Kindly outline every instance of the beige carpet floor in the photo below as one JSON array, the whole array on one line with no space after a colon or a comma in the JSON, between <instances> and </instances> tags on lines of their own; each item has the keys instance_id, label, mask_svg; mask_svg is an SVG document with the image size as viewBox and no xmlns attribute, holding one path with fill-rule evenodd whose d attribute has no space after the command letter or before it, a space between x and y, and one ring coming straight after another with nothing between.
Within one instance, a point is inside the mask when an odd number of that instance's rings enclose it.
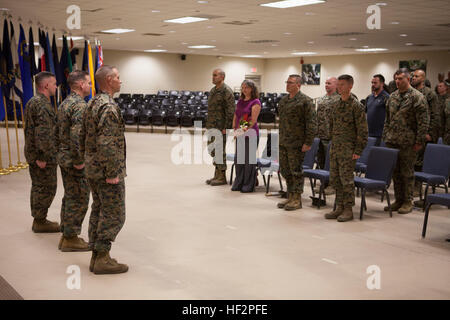
<instances>
[{"instance_id":1,"label":"beige carpet floor","mask_svg":"<svg viewBox=\"0 0 450 320\"><path fill-rule=\"evenodd\" d=\"M368 210L363 221L359 221L359 197L354 208L355 220L343 223L323 219L323 214L329 211L334 197L329 197L327 207L319 210L311 206L309 182L306 182L302 211L288 212L276 208L278 197L266 197L262 186L253 194L243 194L230 191L230 186L210 187L203 182L213 174L213 168L207 164L175 165L171 159L173 148L179 143L170 134L127 133L128 176L126 180L126 202L127 220L111 251L112 256L130 267L127 274L96 276L88 271L90 253L63 253L57 250L60 234L35 234L31 232L32 219L29 208L30 178L27 170L0 177L0 273L24 299L450 299L450 244L444 240L450 235L449 209L437 205L431 209L427 238L421 239L421 233L424 214L420 209L403 216L395 213L392 219L384 210L379 195L369 194L367 201ZM49 219L59 221L59 212L63 191L59 175L58 193L49 211ZM380 289L369 290L367 283L373 275L367 273L368 267L378 266ZM8 165L4 128L0 132L4 165ZM80 290L70 286L75 276L73 267L80 270ZM88 213L83 225L82 236L87 240ZM271 192L280 188L276 179L272 179ZM185 136L186 140L194 143L190 136ZM13 164L17 161L14 151Z\"/></svg>"}]
</instances>

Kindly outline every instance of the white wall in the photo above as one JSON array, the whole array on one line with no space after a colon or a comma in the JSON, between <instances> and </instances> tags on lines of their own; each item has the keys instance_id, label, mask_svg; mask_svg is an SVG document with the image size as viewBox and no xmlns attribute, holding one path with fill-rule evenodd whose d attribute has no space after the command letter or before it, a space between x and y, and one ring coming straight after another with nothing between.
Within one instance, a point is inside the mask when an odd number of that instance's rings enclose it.
<instances>
[{"instance_id":1,"label":"white wall","mask_svg":"<svg viewBox=\"0 0 450 320\"><path fill-rule=\"evenodd\" d=\"M259 59L227 57L220 59L214 56L192 55L187 55L186 60L182 61L179 54L152 53L104 50L104 60L106 64L116 65L120 72L123 84L121 92L132 93L156 93L158 89L169 90L208 90L212 87L211 76L213 69L219 67L226 71L226 82L232 89L239 88L246 74L256 74L261 75L262 92L285 92L285 81L288 75L301 72L300 58ZM365 98L370 92L371 80L373 75L379 73L384 75L388 84L397 68L400 60L427 59L427 78L431 81L433 88L437 83L437 76L439 72L444 72L446 76L450 68L450 53L446 51L434 51L430 52L386 53L374 54L304 57L304 63L321 63L321 82L320 86L306 85L302 86L302 91L313 98L325 95L324 82L328 76L338 76L345 73L351 74L355 80L353 92L361 99ZM77 64L81 65L82 56L78 55ZM252 73L251 68L257 68L257 73Z\"/></svg>"},{"instance_id":2,"label":"white wall","mask_svg":"<svg viewBox=\"0 0 450 320\"><path fill-rule=\"evenodd\" d=\"M327 77L336 76L347 73L353 76L355 81L353 92L361 99L365 98L370 92L371 80L374 74L381 73L386 79L386 85L392 80L393 75L398 68L400 60L406 60L427 59L427 78L431 81L433 89L437 82L439 72L444 72L446 77L449 70L450 72L450 52L446 51L436 51L432 52L385 53L356 55L323 56L319 57L304 57L304 63L321 63L321 85L302 85L302 91L314 99L325 94L324 84ZM268 92L285 92L285 81L289 74L301 72L300 56L299 58L269 59L266 61L264 77L265 81L264 91Z\"/></svg>"},{"instance_id":3,"label":"white wall","mask_svg":"<svg viewBox=\"0 0 450 320\"><path fill-rule=\"evenodd\" d=\"M239 88L246 74L258 75L264 72L265 59L256 59L223 57L220 59L214 56L194 55L187 55L185 61L182 61L179 54L151 53L104 50L104 64L115 65L119 70L122 82L123 82L121 92L132 93L156 93L159 89L166 90L182 90L205 91L210 90L212 86L212 73L215 68L221 68L225 71L226 75L225 83L229 85L232 89ZM251 68L258 68L256 73L251 73Z\"/></svg>"}]
</instances>

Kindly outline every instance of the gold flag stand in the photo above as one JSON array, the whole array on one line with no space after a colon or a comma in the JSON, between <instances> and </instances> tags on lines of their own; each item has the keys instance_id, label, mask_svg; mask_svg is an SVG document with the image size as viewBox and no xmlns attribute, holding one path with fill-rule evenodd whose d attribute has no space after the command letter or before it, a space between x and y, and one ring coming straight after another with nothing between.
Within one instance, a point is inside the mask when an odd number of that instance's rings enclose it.
<instances>
[{"instance_id":1,"label":"gold flag stand","mask_svg":"<svg viewBox=\"0 0 450 320\"><path fill-rule=\"evenodd\" d=\"M11 173L11 172L3 168L2 157L1 142L0 143L0 176L7 175Z\"/></svg>"},{"instance_id":2,"label":"gold flag stand","mask_svg":"<svg viewBox=\"0 0 450 320\"><path fill-rule=\"evenodd\" d=\"M16 104L14 90L13 92L12 100L13 102L13 106L14 120L16 139L17 153L18 161L15 167L19 169L22 169L28 167L20 161L20 151L19 142L18 129L18 125L16 109Z\"/></svg>"},{"instance_id":3,"label":"gold flag stand","mask_svg":"<svg viewBox=\"0 0 450 320\"><path fill-rule=\"evenodd\" d=\"M7 110L7 106L5 96L3 96L4 107L5 113L5 122L7 138L8 149L9 161L9 167L5 169L10 172L16 172L20 170L20 169L12 165L11 158L11 152L10 143L9 132L8 119Z\"/></svg>"},{"instance_id":4,"label":"gold flag stand","mask_svg":"<svg viewBox=\"0 0 450 320\"><path fill-rule=\"evenodd\" d=\"M24 137L25 139L25 128L24 111L22 99L20 103L21 105L21 111L22 125ZM23 167L24 168L28 168L29 166L27 162L23 162L25 163L22 163Z\"/></svg>"}]
</instances>

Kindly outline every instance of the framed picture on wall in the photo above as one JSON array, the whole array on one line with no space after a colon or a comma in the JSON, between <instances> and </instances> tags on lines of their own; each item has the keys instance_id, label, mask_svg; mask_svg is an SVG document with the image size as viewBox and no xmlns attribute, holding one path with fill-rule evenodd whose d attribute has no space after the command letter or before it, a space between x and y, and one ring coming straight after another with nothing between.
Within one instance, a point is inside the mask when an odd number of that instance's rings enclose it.
<instances>
[{"instance_id":1,"label":"framed picture on wall","mask_svg":"<svg viewBox=\"0 0 450 320\"><path fill-rule=\"evenodd\" d=\"M314 85L320 85L321 65L322 64L302 64L302 80L303 84Z\"/></svg>"},{"instance_id":2,"label":"framed picture on wall","mask_svg":"<svg viewBox=\"0 0 450 320\"><path fill-rule=\"evenodd\" d=\"M413 71L420 69L421 69L426 72L427 62L427 60L406 60L404 61L399 61L399 68L407 68L410 72Z\"/></svg>"}]
</instances>

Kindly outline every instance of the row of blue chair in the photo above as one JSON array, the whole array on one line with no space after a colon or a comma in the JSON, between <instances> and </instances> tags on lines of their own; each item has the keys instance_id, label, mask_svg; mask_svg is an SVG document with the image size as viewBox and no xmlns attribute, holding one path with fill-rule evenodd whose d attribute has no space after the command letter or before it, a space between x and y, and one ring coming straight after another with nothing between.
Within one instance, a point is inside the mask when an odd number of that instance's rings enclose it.
<instances>
[{"instance_id":1,"label":"row of blue chair","mask_svg":"<svg viewBox=\"0 0 450 320\"><path fill-rule=\"evenodd\" d=\"M391 218L392 216L391 204L388 191L396 165L398 154L398 150L385 147L375 147L375 138L370 137L355 170L359 174L355 175L355 187L361 191L360 217L362 221L364 211L367 211L366 196L366 191L382 191L383 198L385 194L388 205ZM415 173L416 179L426 184L425 195L427 208L423 210L429 210L432 203L445 204L448 197L448 190L447 186L450 169L450 147L442 144L427 144L425 152L423 171ZM326 201L324 189L329 183L330 176L329 169L331 142L328 146L326 154L325 169L313 169L320 140L315 138L310 150L305 155L303 166L305 178L309 178L313 196L315 197L314 187L316 180L320 181L318 204L319 210L321 201ZM257 158L257 167L263 176L266 192L269 192L271 174L276 172L280 183L281 191L283 190L278 159L278 134L271 133L268 138L268 142L263 152L262 158ZM428 188L432 186L434 194L435 188L443 185L447 195L428 195ZM234 155L227 155L227 160L234 161ZM230 179L231 185L233 177L233 163ZM267 184L264 173L269 172ZM424 219L428 219L428 212ZM364 173L364 178L360 175Z\"/></svg>"}]
</instances>

